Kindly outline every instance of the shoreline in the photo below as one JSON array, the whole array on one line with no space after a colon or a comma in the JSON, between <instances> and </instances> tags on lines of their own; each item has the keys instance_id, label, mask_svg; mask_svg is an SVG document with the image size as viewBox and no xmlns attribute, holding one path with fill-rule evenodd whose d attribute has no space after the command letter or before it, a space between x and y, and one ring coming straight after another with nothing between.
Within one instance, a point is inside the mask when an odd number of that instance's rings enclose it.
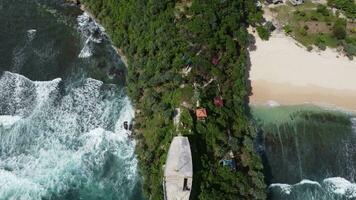
<instances>
[{"instance_id":1,"label":"shoreline","mask_svg":"<svg viewBox=\"0 0 356 200\"><path fill-rule=\"evenodd\" d=\"M333 109L345 112L349 112L356 113L356 91L348 90L340 90L320 87L312 85L304 86L296 86L289 84L282 84L264 81L265 80L257 80L259 81L254 81L252 86L255 94L250 97L250 106L260 106L258 105L273 107L282 106L305 105L312 105L328 109Z\"/></svg>"},{"instance_id":2,"label":"shoreline","mask_svg":"<svg viewBox=\"0 0 356 200\"><path fill-rule=\"evenodd\" d=\"M300 46L294 39L282 33L273 33L271 37L268 41L263 41L255 34L256 44L255 42L256 50L249 50L251 62L250 78L252 89L252 94L250 97L250 105L268 105L269 102L277 102L282 105L290 105L313 104L318 106L345 109L351 111L356 112L356 61L340 55L335 49L328 49L324 51L316 51L308 52L305 48Z\"/></svg>"},{"instance_id":3,"label":"shoreline","mask_svg":"<svg viewBox=\"0 0 356 200\"><path fill-rule=\"evenodd\" d=\"M91 19L95 21L95 23L100 24L101 26L101 24L97 18L93 15L89 8L88 8L82 3L78 0L67 0L71 3L75 4L79 9L88 14ZM108 33L107 35L111 43L113 48L118 55L119 55L120 59L123 63L126 68L128 68L128 60L124 53L123 53L122 49L119 48L115 46L110 37Z\"/></svg>"}]
</instances>

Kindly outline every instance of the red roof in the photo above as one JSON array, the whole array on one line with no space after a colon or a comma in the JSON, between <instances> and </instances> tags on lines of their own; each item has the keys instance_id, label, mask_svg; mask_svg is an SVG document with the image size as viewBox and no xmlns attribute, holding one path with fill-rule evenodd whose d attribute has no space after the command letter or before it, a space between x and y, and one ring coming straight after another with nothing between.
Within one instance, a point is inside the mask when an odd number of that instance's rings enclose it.
<instances>
[{"instance_id":1,"label":"red roof","mask_svg":"<svg viewBox=\"0 0 356 200\"><path fill-rule=\"evenodd\" d=\"M222 107L224 104L223 99L220 97L216 97L215 96L214 101L215 106L220 107Z\"/></svg>"},{"instance_id":2,"label":"red roof","mask_svg":"<svg viewBox=\"0 0 356 200\"><path fill-rule=\"evenodd\" d=\"M219 57L216 56L212 58L212 64L217 65L219 64L219 59L220 61Z\"/></svg>"},{"instance_id":3,"label":"red roof","mask_svg":"<svg viewBox=\"0 0 356 200\"><path fill-rule=\"evenodd\" d=\"M206 118L207 117L207 113L205 108L200 108L196 110L196 116L199 118Z\"/></svg>"}]
</instances>

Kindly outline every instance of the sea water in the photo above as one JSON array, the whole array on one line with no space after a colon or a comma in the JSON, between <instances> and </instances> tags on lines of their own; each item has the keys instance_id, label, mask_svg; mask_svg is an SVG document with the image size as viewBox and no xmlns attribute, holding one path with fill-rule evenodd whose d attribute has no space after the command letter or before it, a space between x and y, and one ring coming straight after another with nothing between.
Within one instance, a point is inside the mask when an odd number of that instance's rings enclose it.
<instances>
[{"instance_id":1,"label":"sea water","mask_svg":"<svg viewBox=\"0 0 356 200\"><path fill-rule=\"evenodd\" d=\"M265 170L266 180L269 185L269 198L275 200L319 200L356 199L356 128L355 114L313 106L303 105L305 106L278 106L274 107L256 106L252 107L252 112L255 119L260 128L259 137L256 145L262 156Z\"/></svg>"},{"instance_id":2,"label":"sea water","mask_svg":"<svg viewBox=\"0 0 356 200\"><path fill-rule=\"evenodd\" d=\"M140 180L137 170L137 161L134 150L136 142L129 139L122 123L133 121L134 110L124 90L124 68L103 28L79 9L63 1L45 0L0 0L0 196L0 200L55 200L98 199L109 200L142 199Z\"/></svg>"}]
</instances>

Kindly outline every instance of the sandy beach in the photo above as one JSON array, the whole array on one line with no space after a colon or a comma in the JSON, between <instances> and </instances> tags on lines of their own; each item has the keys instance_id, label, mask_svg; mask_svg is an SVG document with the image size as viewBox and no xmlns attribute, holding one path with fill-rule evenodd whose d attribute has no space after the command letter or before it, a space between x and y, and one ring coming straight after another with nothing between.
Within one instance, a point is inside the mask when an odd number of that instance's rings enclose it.
<instances>
[{"instance_id":1,"label":"sandy beach","mask_svg":"<svg viewBox=\"0 0 356 200\"><path fill-rule=\"evenodd\" d=\"M271 104L292 105L309 103L346 109L356 111L356 60L351 61L334 50L330 49L320 52L315 51L309 52L302 46L296 43L296 41L282 33L274 33L269 41L262 41L257 35L256 40L256 49L250 51L251 63L250 79L251 81L253 94L250 98L250 104Z\"/></svg>"}]
</instances>

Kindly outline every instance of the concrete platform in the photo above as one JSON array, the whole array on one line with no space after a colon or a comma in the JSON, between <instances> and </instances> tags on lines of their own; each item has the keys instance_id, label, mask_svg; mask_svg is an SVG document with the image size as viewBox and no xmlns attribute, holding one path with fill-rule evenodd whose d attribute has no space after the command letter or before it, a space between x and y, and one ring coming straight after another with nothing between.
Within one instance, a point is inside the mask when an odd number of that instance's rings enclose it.
<instances>
[{"instance_id":1,"label":"concrete platform","mask_svg":"<svg viewBox=\"0 0 356 200\"><path fill-rule=\"evenodd\" d=\"M165 200L189 200L189 198L192 186L193 170L191 151L189 141L187 137L179 136L174 137L170 146L165 167L163 184L164 190Z\"/></svg>"}]
</instances>

